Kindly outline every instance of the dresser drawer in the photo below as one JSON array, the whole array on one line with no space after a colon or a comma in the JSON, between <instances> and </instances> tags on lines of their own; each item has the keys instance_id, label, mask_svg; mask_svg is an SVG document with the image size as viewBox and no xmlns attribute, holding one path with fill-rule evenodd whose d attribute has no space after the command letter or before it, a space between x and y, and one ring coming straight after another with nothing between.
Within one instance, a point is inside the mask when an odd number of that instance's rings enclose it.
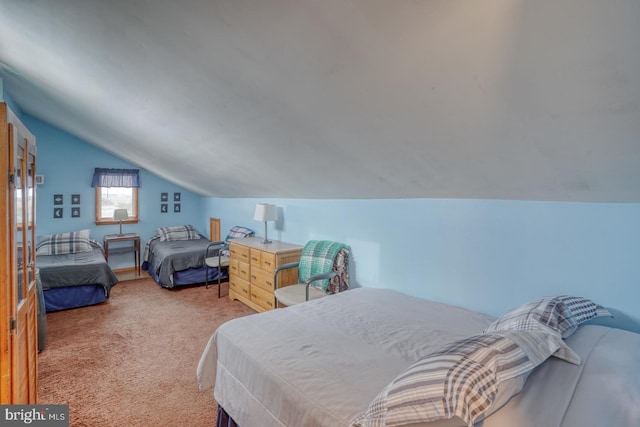
<instances>
[{"instance_id":1,"label":"dresser drawer","mask_svg":"<svg viewBox=\"0 0 640 427\"><path fill-rule=\"evenodd\" d=\"M243 262L238 262L238 276L242 279L247 280L245 281L250 281L250 264Z\"/></svg>"},{"instance_id":2,"label":"dresser drawer","mask_svg":"<svg viewBox=\"0 0 640 427\"><path fill-rule=\"evenodd\" d=\"M229 245L229 250L232 258L236 258L240 261L248 263L250 262L250 254L249 256L250 251L248 247L236 244L230 240Z\"/></svg>"},{"instance_id":3,"label":"dresser drawer","mask_svg":"<svg viewBox=\"0 0 640 427\"><path fill-rule=\"evenodd\" d=\"M274 301L273 303L274 298L273 294L269 292L255 286L251 286L251 291L250 289L251 297L251 301L258 305L266 310L270 310L274 308Z\"/></svg>"},{"instance_id":4,"label":"dresser drawer","mask_svg":"<svg viewBox=\"0 0 640 427\"><path fill-rule=\"evenodd\" d=\"M229 270L230 274L233 274L238 275L238 264L239 264L238 260L234 258L230 258L229 263Z\"/></svg>"},{"instance_id":5,"label":"dresser drawer","mask_svg":"<svg viewBox=\"0 0 640 427\"><path fill-rule=\"evenodd\" d=\"M269 292L273 292L274 288L274 276L272 272L265 271L257 268L252 267L251 272L251 284L259 287Z\"/></svg>"},{"instance_id":6,"label":"dresser drawer","mask_svg":"<svg viewBox=\"0 0 640 427\"><path fill-rule=\"evenodd\" d=\"M263 252L257 249L251 248L250 251L250 263L252 267L254 267L261 268L262 253Z\"/></svg>"},{"instance_id":7,"label":"dresser drawer","mask_svg":"<svg viewBox=\"0 0 640 427\"><path fill-rule=\"evenodd\" d=\"M242 279L235 275L231 274L230 276L229 283L230 288L235 292L243 296L248 299L250 299L250 285L248 281Z\"/></svg>"},{"instance_id":8,"label":"dresser drawer","mask_svg":"<svg viewBox=\"0 0 640 427\"><path fill-rule=\"evenodd\" d=\"M272 253L262 252L261 263L259 267L263 270L273 273L274 272L277 265L276 254Z\"/></svg>"}]
</instances>

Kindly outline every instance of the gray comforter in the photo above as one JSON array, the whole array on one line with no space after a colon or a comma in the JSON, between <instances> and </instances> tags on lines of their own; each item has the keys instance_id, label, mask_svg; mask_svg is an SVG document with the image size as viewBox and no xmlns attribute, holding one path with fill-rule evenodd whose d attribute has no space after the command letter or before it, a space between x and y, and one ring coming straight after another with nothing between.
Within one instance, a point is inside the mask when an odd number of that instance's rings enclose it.
<instances>
[{"instance_id":1,"label":"gray comforter","mask_svg":"<svg viewBox=\"0 0 640 427\"><path fill-rule=\"evenodd\" d=\"M106 261L101 247L94 246L92 251L60 255L37 255L36 262L44 291L48 289L82 285L101 285L105 288L105 293L108 297L111 288L118 282L118 278L108 265Z\"/></svg>"},{"instance_id":2,"label":"gray comforter","mask_svg":"<svg viewBox=\"0 0 640 427\"><path fill-rule=\"evenodd\" d=\"M206 247L212 242L205 238L190 240L160 241L159 236L154 236L154 238L150 239L145 250L145 261L147 264L147 268L152 268L158 277L162 285L166 287L173 287L173 272L185 270L192 268L199 268L204 266Z\"/></svg>"}]
</instances>

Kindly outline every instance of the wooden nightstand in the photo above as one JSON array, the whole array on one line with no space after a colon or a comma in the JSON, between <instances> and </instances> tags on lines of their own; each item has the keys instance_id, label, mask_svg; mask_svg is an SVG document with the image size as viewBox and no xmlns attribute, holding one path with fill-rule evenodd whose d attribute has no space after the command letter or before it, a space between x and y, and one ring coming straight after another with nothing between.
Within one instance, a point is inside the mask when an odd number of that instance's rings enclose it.
<instances>
[{"instance_id":1,"label":"wooden nightstand","mask_svg":"<svg viewBox=\"0 0 640 427\"><path fill-rule=\"evenodd\" d=\"M141 261L140 240L140 236L135 233L126 233L121 235L117 234L113 234L105 235L103 239L103 243L106 261L108 262L110 253L111 254L134 252L134 265L137 275L141 275ZM115 243L117 244L121 242L131 242L131 244L124 246L118 245L115 247L110 248L109 246Z\"/></svg>"}]
</instances>

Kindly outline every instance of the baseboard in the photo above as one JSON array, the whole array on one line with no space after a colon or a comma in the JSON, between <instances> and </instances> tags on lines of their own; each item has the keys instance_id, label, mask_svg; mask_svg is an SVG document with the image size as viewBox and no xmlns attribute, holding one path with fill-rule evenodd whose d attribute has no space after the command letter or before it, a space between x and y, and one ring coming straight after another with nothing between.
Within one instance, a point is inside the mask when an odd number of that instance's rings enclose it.
<instances>
[{"instance_id":1,"label":"baseboard","mask_svg":"<svg viewBox=\"0 0 640 427\"><path fill-rule=\"evenodd\" d=\"M112 269L112 271L116 274L136 273L136 267L130 267L126 268Z\"/></svg>"},{"instance_id":2,"label":"baseboard","mask_svg":"<svg viewBox=\"0 0 640 427\"><path fill-rule=\"evenodd\" d=\"M141 270L140 274L137 273L137 270L134 266L129 268L112 269L120 281L133 280L145 277L150 277L146 270Z\"/></svg>"}]
</instances>

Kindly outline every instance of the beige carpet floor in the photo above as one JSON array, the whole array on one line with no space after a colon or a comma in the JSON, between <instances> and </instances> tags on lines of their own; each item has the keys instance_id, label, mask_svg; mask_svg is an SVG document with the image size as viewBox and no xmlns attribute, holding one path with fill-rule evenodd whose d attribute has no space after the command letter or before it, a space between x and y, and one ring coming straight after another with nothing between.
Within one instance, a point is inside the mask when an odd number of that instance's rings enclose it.
<instances>
[{"instance_id":1,"label":"beige carpet floor","mask_svg":"<svg viewBox=\"0 0 640 427\"><path fill-rule=\"evenodd\" d=\"M230 319L255 313L239 301L232 301L225 297L218 299L215 286L206 289L202 286L171 290L161 288L149 278L119 282L113 289L109 301L98 305L47 314L47 345L39 354L39 402L43 404L68 404L70 408L70 426L214 426L216 406L211 391L202 392L198 390L196 375L197 363L211 335L219 325ZM223 284L223 296L227 291L227 285Z\"/></svg>"}]
</instances>

